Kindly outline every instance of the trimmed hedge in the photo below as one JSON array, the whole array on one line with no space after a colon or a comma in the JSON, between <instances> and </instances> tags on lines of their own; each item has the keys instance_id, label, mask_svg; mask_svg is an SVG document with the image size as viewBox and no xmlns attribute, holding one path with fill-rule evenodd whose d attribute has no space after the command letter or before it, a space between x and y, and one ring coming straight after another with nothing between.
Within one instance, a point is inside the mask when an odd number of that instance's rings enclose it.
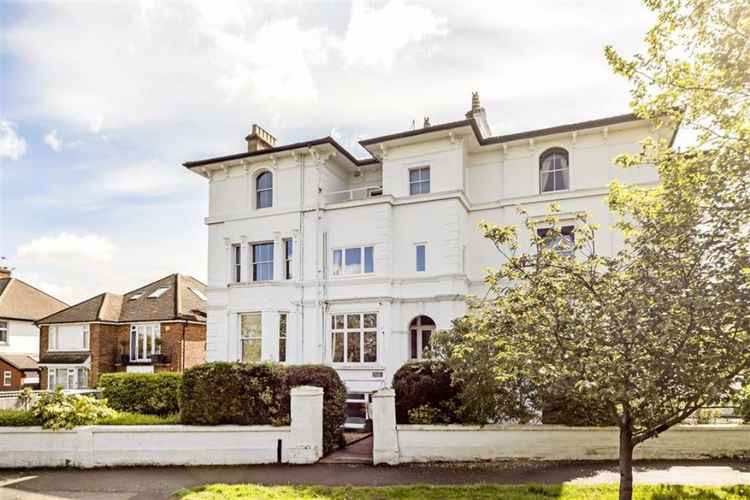
<instances>
[{"instance_id":1,"label":"trimmed hedge","mask_svg":"<svg viewBox=\"0 0 750 500\"><path fill-rule=\"evenodd\" d=\"M346 419L346 387L334 368L322 365L291 365L286 368L287 374L287 384L289 388L306 385L324 388L323 409L323 438L324 452L327 453L343 442L343 432L342 427Z\"/></svg>"},{"instance_id":2,"label":"trimmed hedge","mask_svg":"<svg viewBox=\"0 0 750 500\"><path fill-rule=\"evenodd\" d=\"M226 424L249 425L284 425L288 420L288 403L284 402L288 395L284 367L268 363L252 364L221 362L212 362L190 368L184 372L180 395L181 409L181 423L192 425L215 425Z\"/></svg>"},{"instance_id":3,"label":"trimmed hedge","mask_svg":"<svg viewBox=\"0 0 750 500\"><path fill-rule=\"evenodd\" d=\"M110 373L104 374L100 377L99 386L103 391L103 397L106 398L110 407L119 411L151 415L171 415L179 412L179 393L182 377L179 373L165 372L161 373Z\"/></svg>"},{"instance_id":4,"label":"trimmed hedge","mask_svg":"<svg viewBox=\"0 0 750 500\"><path fill-rule=\"evenodd\" d=\"M594 400L583 398L577 395L566 394L561 391L552 391L548 390L541 393L542 418L542 424L550 424L572 426L608 426L615 425L606 407Z\"/></svg>"},{"instance_id":5,"label":"trimmed hedge","mask_svg":"<svg viewBox=\"0 0 750 500\"><path fill-rule=\"evenodd\" d=\"M256 364L213 362L190 368L184 372L180 398L181 404L181 423L191 425L211 425L226 424L249 425L288 425L290 418L290 388L305 385L321 387L324 391L323 412L324 451L329 452L343 439L341 428L345 420L346 388L334 368L321 365L283 365L266 363Z\"/></svg>"},{"instance_id":6,"label":"trimmed hedge","mask_svg":"<svg viewBox=\"0 0 750 500\"><path fill-rule=\"evenodd\" d=\"M453 385L452 381L451 372L446 363L436 360L410 362L402 366L394 375L393 379L396 401L396 419L398 424L405 424L410 423L410 414L416 419L420 415L430 414L437 421L441 421L445 423L455 423L459 421L456 412L460 405L459 396L460 388Z\"/></svg>"},{"instance_id":7,"label":"trimmed hedge","mask_svg":"<svg viewBox=\"0 0 750 500\"><path fill-rule=\"evenodd\" d=\"M42 424L41 420L28 410L23 410L10 409L6 410L0 410L0 427L40 426Z\"/></svg>"}]
</instances>

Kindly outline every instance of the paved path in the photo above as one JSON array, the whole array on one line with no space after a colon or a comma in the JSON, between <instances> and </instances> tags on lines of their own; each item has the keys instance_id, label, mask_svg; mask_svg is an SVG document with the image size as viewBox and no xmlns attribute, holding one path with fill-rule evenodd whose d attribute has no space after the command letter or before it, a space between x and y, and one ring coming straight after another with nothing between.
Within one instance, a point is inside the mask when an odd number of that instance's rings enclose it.
<instances>
[{"instance_id":1,"label":"paved path","mask_svg":"<svg viewBox=\"0 0 750 500\"><path fill-rule=\"evenodd\" d=\"M482 482L518 484L525 483L588 483L615 482L618 477L616 463L563 463L506 462L491 464L456 465L414 465L394 467L361 465L321 464L306 466L273 465L265 466L129 468L88 470L0 470L0 499L28 499L33 500L72 499L135 500L168 498L173 491L209 483L312 484L336 485L340 484L363 485L411 484L420 483L445 484L478 483ZM638 462L634 481L644 483L651 482L712 485L750 483L750 462L718 461L686 462Z\"/></svg>"},{"instance_id":2,"label":"paved path","mask_svg":"<svg viewBox=\"0 0 750 500\"><path fill-rule=\"evenodd\" d=\"M372 435L365 435L356 440L350 441L348 445L344 448L336 451L323 458L319 463L330 464L372 464L373 450L373 439Z\"/></svg>"}]
</instances>

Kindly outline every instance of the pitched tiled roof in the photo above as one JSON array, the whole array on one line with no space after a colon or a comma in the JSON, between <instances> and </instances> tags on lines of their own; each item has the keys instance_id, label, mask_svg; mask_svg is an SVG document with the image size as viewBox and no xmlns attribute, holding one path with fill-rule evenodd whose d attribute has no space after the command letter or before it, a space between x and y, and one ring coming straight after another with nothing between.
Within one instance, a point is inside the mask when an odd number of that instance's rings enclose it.
<instances>
[{"instance_id":1,"label":"pitched tiled roof","mask_svg":"<svg viewBox=\"0 0 750 500\"><path fill-rule=\"evenodd\" d=\"M196 289L201 292L205 292L205 285L194 278L177 274L173 274L121 295L109 293L102 294L55 314L42 319L38 324L102 321L115 322L154 321L181 319L205 321L205 302L189 289Z\"/></svg>"},{"instance_id":2,"label":"pitched tiled roof","mask_svg":"<svg viewBox=\"0 0 750 500\"><path fill-rule=\"evenodd\" d=\"M8 318L35 321L67 307L65 303L16 278L2 278L0 282L0 318Z\"/></svg>"},{"instance_id":3,"label":"pitched tiled roof","mask_svg":"<svg viewBox=\"0 0 750 500\"><path fill-rule=\"evenodd\" d=\"M39 368L37 363L30 355L24 354L14 354L0 353L0 359L4 361L17 369L22 371L29 370L38 370Z\"/></svg>"},{"instance_id":4,"label":"pitched tiled roof","mask_svg":"<svg viewBox=\"0 0 750 500\"><path fill-rule=\"evenodd\" d=\"M81 364L86 362L90 355L88 352L48 352L41 355L39 363L42 364Z\"/></svg>"}]
</instances>

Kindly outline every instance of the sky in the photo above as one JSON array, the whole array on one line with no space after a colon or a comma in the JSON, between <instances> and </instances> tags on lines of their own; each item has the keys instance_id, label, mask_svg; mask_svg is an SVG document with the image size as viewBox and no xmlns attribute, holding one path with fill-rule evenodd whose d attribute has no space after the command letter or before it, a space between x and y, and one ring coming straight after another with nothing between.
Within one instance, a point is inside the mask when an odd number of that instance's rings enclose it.
<instances>
[{"instance_id":1,"label":"sky","mask_svg":"<svg viewBox=\"0 0 750 500\"><path fill-rule=\"evenodd\" d=\"M461 119L470 106L472 91L479 91L493 134L504 134L629 112L628 84L609 69L602 50L609 43L627 56L640 50L653 17L637 0L556 0L527 2L382 0L374 2L268 2L237 0L18 2L0 1L0 256L15 276L72 304L104 291L122 293L176 271L205 281L207 264L207 181L181 166L186 161L241 152L253 122L264 126L283 144L331 135L358 157L366 154L356 142L363 138L406 130L429 115L432 124Z\"/></svg>"}]
</instances>

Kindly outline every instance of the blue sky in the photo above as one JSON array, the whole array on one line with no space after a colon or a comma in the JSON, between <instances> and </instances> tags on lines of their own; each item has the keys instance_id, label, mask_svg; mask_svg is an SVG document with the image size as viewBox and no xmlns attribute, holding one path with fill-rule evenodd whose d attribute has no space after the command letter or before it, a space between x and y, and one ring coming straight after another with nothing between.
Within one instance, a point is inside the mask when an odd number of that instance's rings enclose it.
<instances>
[{"instance_id":1,"label":"blue sky","mask_svg":"<svg viewBox=\"0 0 750 500\"><path fill-rule=\"evenodd\" d=\"M260 123L285 143L332 134L356 155L363 155L357 139L409 129L412 121L429 115L433 124L462 118L469 106L471 90L479 91L494 133L508 133L628 112L628 85L609 70L603 56L603 45L611 43L628 55L638 50L652 18L636 0L619 2L584 1L510 2L415 2L407 0L368 2L260 2L176 1L0 2L0 254L17 276L72 303L103 291L123 292L176 271L205 279L207 182L180 166L184 161L241 151L252 123Z\"/></svg>"}]
</instances>

